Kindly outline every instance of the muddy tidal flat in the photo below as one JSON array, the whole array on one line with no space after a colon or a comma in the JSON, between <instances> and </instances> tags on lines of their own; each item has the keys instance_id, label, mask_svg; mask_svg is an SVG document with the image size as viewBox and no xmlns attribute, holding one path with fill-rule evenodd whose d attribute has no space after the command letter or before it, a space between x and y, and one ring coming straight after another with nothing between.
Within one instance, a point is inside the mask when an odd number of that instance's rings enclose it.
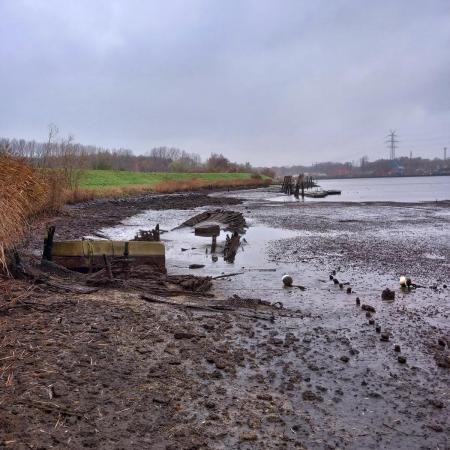
<instances>
[{"instance_id":1,"label":"muddy tidal flat","mask_svg":"<svg viewBox=\"0 0 450 450\"><path fill-rule=\"evenodd\" d=\"M45 289L27 281L3 280L0 296L0 448L214 449L450 449L450 202L349 202L331 201L285 202L275 188L255 190L172 196L147 196L119 202L104 201L69 208L60 216L36 224L21 253L32 262L38 259L44 223L56 224L58 239L100 235L112 239L131 239L138 229L149 229L160 223L169 274L218 277L207 296L192 293L171 298L143 297L143 290L110 286L94 292L67 292ZM209 240L175 227L194 214L219 207L243 213L248 226L233 264L224 261L221 255L226 233L219 235L217 253L211 254ZM414 288L400 288L399 277L410 277ZM292 275L293 287L283 287L281 279L284 274ZM382 291L387 288L395 292L394 300L382 300Z\"/></svg>"}]
</instances>

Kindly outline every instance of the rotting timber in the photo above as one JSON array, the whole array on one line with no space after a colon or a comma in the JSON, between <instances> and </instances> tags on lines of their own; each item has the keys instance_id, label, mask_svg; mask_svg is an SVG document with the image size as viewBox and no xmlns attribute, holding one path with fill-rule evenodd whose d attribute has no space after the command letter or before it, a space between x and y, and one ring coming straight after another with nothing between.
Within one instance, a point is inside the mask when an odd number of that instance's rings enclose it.
<instances>
[{"instance_id":1,"label":"rotting timber","mask_svg":"<svg viewBox=\"0 0 450 450\"><path fill-rule=\"evenodd\" d=\"M307 190L317 186L312 177L303 175L305 174L299 174L297 177L289 176L284 177L281 189L282 192L288 195L293 195L296 197L302 196L303 198L305 195L305 190Z\"/></svg>"},{"instance_id":2,"label":"rotting timber","mask_svg":"<svg viewBox=\"0 0 450 450\"><path fill-rule=\"evenodd\" d=\"M247 225L243 214L239 212L221 209L216 209L203 212L194 216L182 223L179 227L193 227L201 223L212 223L220 225L226 231L237 231L243 233Z\"/></svg>"},{"instance_id":3,"label":"rotting timber","mask_svg":"<svg viewBox=\"0 0 450 450\"><path fill-rule=\"evenodd\" d=\"M216 253L217 238L220 234L221 227L225 231L232 231L231 235L226 235L225 243L223 252L224 260L228 262L233 262L240 245L241 234L245 233L247 226L245 219L242 213L223 209L217 209L203 212L193 217L182 223L179 227L193 227L196 236L212 237L211 252Z\"/></svg>"},{"instance_id":4,"label":"rotting timber","mask_svg":"<svg viewBox=\"0 0 450 450\"><path fill-rule=\"evenodd\" d=\"M152 230L140 230L133 241L118 241L106 239L99 240L87 239L60 241L54 241L55 227L48 227L44 242L43 259L52 261L69 269L84 272L93 272L107 266L109 259L115 259L130 265L144 265L152 267L159 272L165 272L165 246L160 240L159 224Z\"/></svg>"}]
</instances>

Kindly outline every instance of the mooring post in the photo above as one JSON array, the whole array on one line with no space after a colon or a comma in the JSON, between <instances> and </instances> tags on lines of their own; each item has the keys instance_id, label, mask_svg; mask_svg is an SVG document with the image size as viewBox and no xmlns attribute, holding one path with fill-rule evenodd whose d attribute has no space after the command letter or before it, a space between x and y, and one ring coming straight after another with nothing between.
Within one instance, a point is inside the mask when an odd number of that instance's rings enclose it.
<instances>
[{"instance_id":1,"label":"mooring post","mask_svg":"<svg viewBox=\"0 0 450 450\"><path fill-rule=\"evenodd\" d=\"M53 242L55 230L55 226L49 226L47 229L46 234L44 238L44 245L42 258L45 260L51 261L52 259L52 252Z\"/></svg>"},{"instance_id":2,"label":"mooring post","mask_svg":"<svg viewBox=\"0 0 450 450\"><path fill-rule=\"evenodd\" d=\"M103 254L103 258L106 270L108 275L108 278L111 282L113 279L113 275L111 265L107 255L105 254Z\"/></svg>"},{"instance_id":3,"label":"mooring post","mask_svg":"<svg viewBox=\"0 0 450 450\"><path fill-rule=\"evenodd\" d=\"M216 235L213 235L212 238L211 253L214 253L216 251L217 237Z\"/></svg>"}]
</instances>

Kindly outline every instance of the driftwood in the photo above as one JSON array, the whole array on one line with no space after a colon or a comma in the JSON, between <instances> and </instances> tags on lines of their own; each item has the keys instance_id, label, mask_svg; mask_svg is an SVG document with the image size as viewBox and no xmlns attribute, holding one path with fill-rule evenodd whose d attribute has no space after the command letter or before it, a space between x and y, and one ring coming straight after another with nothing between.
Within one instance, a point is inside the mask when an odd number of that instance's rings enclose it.
<instances>
[{"instance_id":1,"label":"driftwood","mask_svg":"<svg viewBox=\"0 0 450 450\"><path fill-rule=\"evenodd\" d=\"M216 280L217 279L225 278L240 275L245 273L243 272L237 272L235 273L225 274L213 277L212 279Z\"/></svg>"},{"instance_id":2,"label":"driftwood","mask_svg":"<svg viewBox=\"0 0 450 450\"><path fill-rule=\"evenodd\" d=\"M238 305L234 306L231 304L226 304L210 303L203 305L194 304L188 303L184 303L172 302L157 298L142 294L140 298L147 302L152 303L163 304L171 306L185 309L189 309L202 311L215 312L235 313L243 317L259 320L274 321L274 315L267 316L252 314L243 314L236 309L244 305Z\"/></svg>"},{"instance_id":3,"label":"driftwood","mask_svg":"<svg viewBox=\"0 0 450 450\"><path fill-rule=\"evenodd\" d=\"M86 282L89 286L118 288L127 289L132 289L166 297L170 296L185 295L189 293L193 293L204 296L211 296L208 293L212 286L211 277L201 277L190 275L168 275L154 268L146 266L131 266L124 271L122 260L112 259L110 263L111 274L107 266L99 271L92 274L86 277Z\"/></svg>"}]
</instances>

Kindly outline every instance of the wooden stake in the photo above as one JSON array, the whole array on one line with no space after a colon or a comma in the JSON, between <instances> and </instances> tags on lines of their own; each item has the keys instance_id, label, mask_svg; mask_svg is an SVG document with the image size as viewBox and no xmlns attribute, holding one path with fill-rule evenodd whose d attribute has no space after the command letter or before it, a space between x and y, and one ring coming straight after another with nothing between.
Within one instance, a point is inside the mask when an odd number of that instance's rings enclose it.
<instances>
[{"instance_id":1,"label":"wooden stake","mask_svg":"<svg viewBox=\"0 0 450 450\"><path fill-rule=\"evenodd\" d=\"M53 241L55 230L55 226L50 226L47 228L47 232L44 238L44 245L42 258L46 260L51 261L52 259L52 253Z\"/></svg>"}]
</instances>

